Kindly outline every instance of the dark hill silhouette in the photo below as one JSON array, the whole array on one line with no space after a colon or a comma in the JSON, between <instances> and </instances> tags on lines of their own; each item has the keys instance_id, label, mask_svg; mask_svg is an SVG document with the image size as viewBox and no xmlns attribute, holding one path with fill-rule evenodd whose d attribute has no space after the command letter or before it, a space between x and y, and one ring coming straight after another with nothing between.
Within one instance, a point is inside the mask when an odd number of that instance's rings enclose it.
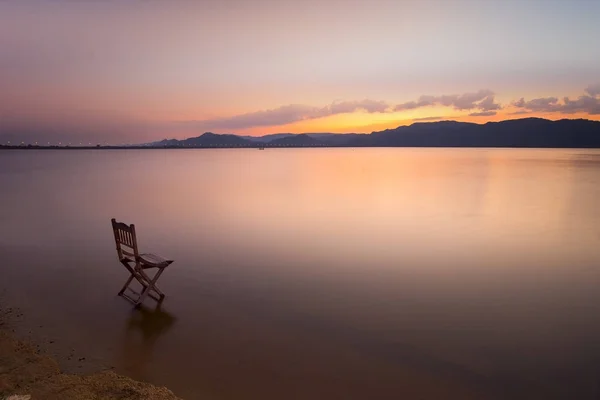
<instances>
[{"instance_id":1,"label":"dark hill silhouette","mask_svg":"<svg viewBox=\"0 0 600 400\"><path fill-rule=\"evenodd\" d=\"M209 132L207 132L202 135L194 138L189 138L178 142L181 147L208 147L206 146L224 147L247 146L253 144L249 141L236 135L228 134L216 134Z\"/></svg>"},{"instance_id":2,"label":"dark hill silhouette","mask_svg":"<svg viewBox=\"0 0 600 400\"><path fill-rule=\"evenodd\" d=\"M274 146L292 146L296 147L311 146L323 146L324 143L312 137L307 134L299 134L297 135L289 136L276 139L272 140L267 144Z\"/></svg>"},{"instance_id":3,"label":"dark hill silhouette","mask_svg":"<svg viewBox=\"0 0 600 400\"><path fill-rule=\"evenodd\" d=\"M348 133L344 134L328 133L312 133L308 135L328 145L333 146L348 145L350 142L358 137L366 136L366 134Z\"/></svg>"},{"instance_id":4,"label":"dark hill silhouette","mask_svg":"<svg viewBox=\"0 0 600 400\"><path fill-rule=\"evenodd\" d=\"M276 134L269 134L262 136L241 136L242 138L259 143L273 143L274 140L296 136L305 135L315 139L327 145L343 145L347 144L356 137L365 136L365 134L347 133L348 134L325 133L308 133L304 134L282 133ZM292 142L298 139L290 139ZM305 138L300 140L306 140Z\"/></svg>"},{"instance_id":5,"label":"dark hill silhouette","mask_svg":"<svg viewBox=\"0 0 600 400\"><path fill-rule=\"evenodd\" d=\"M452 121L444 121L428 123L416 123L409 126L402 126L394 129L377 132L357 138L349 145L360 146L448 147L585 147L600 147L600 122L580 119L552 121L539 118L525 118L527 119L509 120L498 122L489 122L485 124L463 123Z\"/></svg>"},{"instance_id":6,"label":"dark hill silhouette","mask_svg":"<svg viewBox=\"0 0 600 400\"><path fill-rule=\"evenodd\" d=\"M159 146L157 147L163 146L167 147L172 146L178 146L180 142L179 140L175 139L163 139L162 141L149 144L151 146Z\"/></svg>"},{"instance_id":7,"label":"dark hill silhouette","mask_svg":"<svg viewBox=\"0 0 600 400\"><path fill-rule=\"evenodd\" d=\"M555 121L539 118L526 118L481 124L452 121L425 122L364 134L340 134L326 133L292 134L286 133L265 135L251 139L234 135L221 135L208 132L198 137L181 140L172 139L148 144L153 147L240 147L281 146L294 147L327 146L386 147L527 147L600 148L600 122L584 119L566 119Z\"/></svg>"},{"instance_id":8,"label":"dark hill silhouette","mask_svg":"<svg viewBox=\"0 0 600 400\"><path fill-rule=\"evenodd\" d=\"M291 136L293 136L296 134L288 133L277 133L275 134L269 134L262 136L241 136L239 137L243 138L252 142L263 143L267 143L272 141L273 140Z\"/></svg>"}]
</instances>

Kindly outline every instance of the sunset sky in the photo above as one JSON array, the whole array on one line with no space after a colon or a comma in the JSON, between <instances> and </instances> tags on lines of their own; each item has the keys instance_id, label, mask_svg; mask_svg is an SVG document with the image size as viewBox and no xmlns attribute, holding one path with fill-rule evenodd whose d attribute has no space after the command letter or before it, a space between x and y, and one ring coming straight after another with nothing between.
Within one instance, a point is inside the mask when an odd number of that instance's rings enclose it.
<instances>
[{"instance_id":1,"label":"sunset sky","mask_svg":"<svg viewBox=\"0 0 600 400\"><path fill-rule=\"evenodd\" d=\"M600 119L600 1L588 0L273 0L147 1L1 0L0 5L0 144L8 141L134 143L199 135L205 131L256 135L279 132L369 132L425 120L450 119L480 123L527 116Z\"/></svg>"}]
</instances>

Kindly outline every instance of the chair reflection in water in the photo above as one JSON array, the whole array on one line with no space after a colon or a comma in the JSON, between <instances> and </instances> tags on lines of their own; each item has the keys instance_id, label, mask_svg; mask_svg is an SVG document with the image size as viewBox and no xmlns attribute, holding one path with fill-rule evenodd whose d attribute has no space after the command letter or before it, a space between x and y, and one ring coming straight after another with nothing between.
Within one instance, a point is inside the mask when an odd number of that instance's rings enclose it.
<instances>
[{"instance_id":1,"label":"chair reflection in water","mask_svg":"<svg viewBox=\"0 0 600 400\"><path fill-rule=\"evenodd\" d=\"M152 365L153 358L154 360L157 341L161 336L165 335L175 322L177 318L161 308L161 304L158 304L154 309L141 305L133 309L126 323L122 345L122 349L119 355L121 368L135 378L145 380L149 379L147 368ZM164 354L165 348L171 348L173 341L165 345L159 353L159 357L164 358Z\"/></svg>"},{"instance_id":2,"label":"chair reflection in water","mask_svg":"<svg viewBox=\"0 0 600 400\"><path fill-rule=\"evenodd\" d=\"M171 327L175 320L175 318L169 313L163 310L159 304L155 309L152 309L142 306L133 311L128 321L127 326L127 331L138 330L142 333L143 342L147 344L153 344L158 337L164 333Z\"/></svg>"},{"instance_id":3,"label":"chair reflection in water","mask_svg":"<svg viewBox=\"0 0 600 400\"><path fill-rule=\"evenodd\" d=\"M122 222L118 222L113 218L111 221L119 260L125 267L130 272L130 276L118 294L124 297L130 301L137 307L144 301L146 297L150 297L160 303L164 299L165 295L157 287L156 283L164 271L173 261L151 253L140 253L138 247L136 234L134 224L128 225ZM135 278L142 286L141 292L137 292L129 286ZM158 269L152 278L145 272L150 269ZM133 292L131 296L127 291Z\"/></svg>"}]
</instances>

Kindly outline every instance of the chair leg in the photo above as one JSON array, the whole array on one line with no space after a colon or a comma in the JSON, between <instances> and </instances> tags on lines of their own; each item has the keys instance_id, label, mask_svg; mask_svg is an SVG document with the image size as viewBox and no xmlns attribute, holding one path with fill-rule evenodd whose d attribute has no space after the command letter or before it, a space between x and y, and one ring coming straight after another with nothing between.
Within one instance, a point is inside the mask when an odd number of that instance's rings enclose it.
<instances>
[{"instance_id":1,"label":"chair leg","mask_svg":"<svg viewBox=\"0 0 600 400\"><path fill-rule=\"evenodd\" d=\"M158 287L157 285L154 285L152 289L160 298L160 300L164 299L165 295Z\"/></svg>"},{"instance_id":2,"label":"chair leg","mask_svg":"<svg viewBox=\"0 0 600 400\"><path fill-rule=\"evenodd\" d=\"M134 274L132 273L129 278L124 285L121 290L120 290L118 294L119 296L123 295L124 291L128 288L129 284L131 283L134 278Z\"/></svg>"},{"instance_id":3,"label":"chair leg","mask_svg":"<svg viewBox=\"0 0 600 400\"><path fill-rule=\"evenodd\" d=\"M157 289L155 284L165 269L161 267L152 279L141 270L139 272L142 277L147 281L147 286L145 286L136 304L136 306L141 304L149 294L151 297L150 291L152 290L159 294L160 298L158 301L162 300L164 298L164 294Z\"/></svg>"}]
</instances>

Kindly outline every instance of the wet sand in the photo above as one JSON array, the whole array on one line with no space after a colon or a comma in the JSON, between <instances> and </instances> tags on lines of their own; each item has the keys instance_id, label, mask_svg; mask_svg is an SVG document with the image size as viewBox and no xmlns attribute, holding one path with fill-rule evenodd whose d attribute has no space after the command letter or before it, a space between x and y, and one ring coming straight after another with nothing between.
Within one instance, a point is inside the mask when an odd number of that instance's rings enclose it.
<instances>
[{"instance_id":1,"label":"wet sand","mask_svg":"<svg viewBox=\"0 0 600 400\"><path fill-rule=\"evenodd\" d=\"M10 308L0 309L0 398L16 395L30 395L32 400L38 399L53 400L105 399L140 400L144 399L157 400L175 400L179 399L171 391L166 388L136 381L108 370L101 371L88 375L79 375L63 373L58 363L52 358L42 353L39 345L19 340L13 332L11 320L12 314L21 315L18 310Z\"/></svg>"},{"instance_id":2,"label":"wet sand","mask_svg":"<svg viewBox=\"0 0 600 400\"><path fill-rule=\"evenodd\" d=\"M161 400L180 399L168 389L140 382L115 372L122 372L123 368L114 367L99 360L93 353L94 344L90 343L85 347L73 348L68 335L62 339L49 340L46 332L48 327L39 323L33 315L28 317L20 308L8 308L3 300L4 309L0 308L0 400L5 396L31 394L33 399L78 400L82 399ZM493 399L472 387L467 387L459 380L455 382L451 379L436 379L420 370L404 369L401 373L389 378L387 382L395 381L394 387L377 387L377 376L386 370L378 369L373 371L371 390L384 398L395 398L394 393L405 395L409 398L438 399ZM274 392L283 392L286 386L294 387L287 398L300 399L309 398L309 393L317 391L325 394L326 398L337 398L337 393L344 392L344 398L352 398L352 382L343 382L339 385L330 385L324 377L319 381L309 380L292 383L283 381L274 372L271 384L256 391L268 392L263 399L282 398ZM331 370L343 371L349 367L332 360L331 349L324 348L311 340L310 352L315 353L311 358L329 366ZM248 378L235 375L240 388L232 388L228 394L214 398L229 399L249 399L260 398L254 395L246 396L242 389L248 385ZM192 370L207 386L219 384L220 380L217 374L205 368ZM210 357L210 363L216 367L223 363L228 363L233 355L221 352L221 357ZM372 363L364 359L354 360L352 354L345 354L344 359L352 364L364 364L362 369L368 369ZM152 357L134 352L131 356L134 363L139 363ZM241 357L251 349L236 348L231 350ZM141 309L133 311L136 316L151 312L144 305ZM235 336L240 336L241 327L230 329ZM300 366L308 370L315 368L314 364ZM196 392L186 398L201 399ZM186 375L188 387L195 386ZM246 325L246 334L252 334L250 326ZM256 368L265 368L258 359ZM282 350L281 343L271 343ZM260 346L261 351L272 351ZM58 313L53 316L58 319ZM155 318L156 312L151 314Z\"/></svg>"}]
</instances>

